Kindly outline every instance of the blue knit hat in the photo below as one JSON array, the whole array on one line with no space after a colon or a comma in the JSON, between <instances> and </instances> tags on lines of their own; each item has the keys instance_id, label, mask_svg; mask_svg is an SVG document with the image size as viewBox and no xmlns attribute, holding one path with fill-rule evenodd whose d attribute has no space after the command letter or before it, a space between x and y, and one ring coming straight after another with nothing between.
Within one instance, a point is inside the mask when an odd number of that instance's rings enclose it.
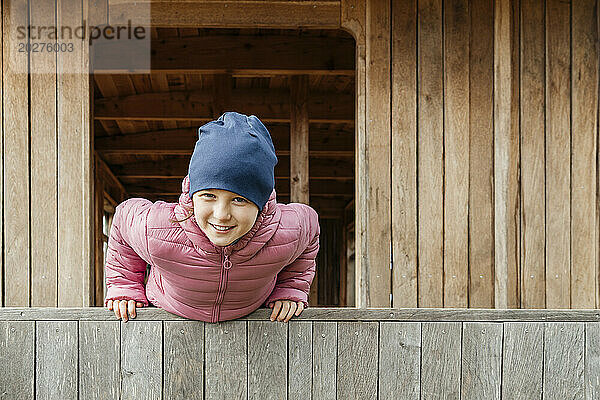
<instances>
[{"instance_id":1,"label":"blue knit hat","mask_svg":"<svg viewBox=\"0 0 600 400\"><path fill-rule=\"evenodd\" d=\"M209 122L199 128L199 137L189 164L190 199L196 191L207 189L220 189L230 191L243 196L257 205L260 212L268 200L274 187L274 167L278 161L270 134L261 121L254 115L249 116L235 112L226 112L216 120Z\"/></svg>"}]
</instances>

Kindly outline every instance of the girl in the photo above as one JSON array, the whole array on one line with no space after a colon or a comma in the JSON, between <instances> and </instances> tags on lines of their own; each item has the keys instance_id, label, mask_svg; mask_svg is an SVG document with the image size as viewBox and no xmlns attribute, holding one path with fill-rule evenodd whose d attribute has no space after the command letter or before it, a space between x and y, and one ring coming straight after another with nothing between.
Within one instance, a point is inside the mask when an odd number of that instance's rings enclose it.
<instances>
[{"instance_id":1,"label":"girl","mask_svg":"<svg viewBox=\"0 0 600 400\"><path fill-rule=\"evenodd\" d=\"M190 162L188 174L182 182L182 192L177 203L155 202L140 198L129 199L117 205L109 238L105 269L107 291L104 305L126 322L128 317L135 318L135 308L148 306L149 302L172 313L191 319L213 322L231 320L250 314L262 305L273 309L270 320L288 321L294 315L298 316L308 305L308 294L315 272L320 230L317 213L309 206L299 203L277 204L274 186L274 167L278 162L270 134L258 117L228 111L217 119L202 126ZM146 286L144 282L147 262L151 267Z\"/></svg>"}]
</instances>

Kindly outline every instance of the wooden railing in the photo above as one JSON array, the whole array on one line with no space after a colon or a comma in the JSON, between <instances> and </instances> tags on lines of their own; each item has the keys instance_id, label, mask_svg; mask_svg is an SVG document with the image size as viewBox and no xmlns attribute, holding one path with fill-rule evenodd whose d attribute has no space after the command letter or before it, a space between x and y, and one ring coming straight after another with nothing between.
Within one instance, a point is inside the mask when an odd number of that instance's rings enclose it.
<instances>
[{"instance_id":1,"label":"wooden railing","mask_svg":"<svg viewBox=\"0 0 600 400\"><path fill-rule=\"evenodd\" d=\"M139 309L136 318L125 323L116 319L114 313L102 308L0 308L0 399L341 399L591 399L600 399L600 310L396 309L310 308L287 323L269 321L270 309L260 309L241 319L214 324L184 319L157 308Z\"/></svg>"}]
</instances>

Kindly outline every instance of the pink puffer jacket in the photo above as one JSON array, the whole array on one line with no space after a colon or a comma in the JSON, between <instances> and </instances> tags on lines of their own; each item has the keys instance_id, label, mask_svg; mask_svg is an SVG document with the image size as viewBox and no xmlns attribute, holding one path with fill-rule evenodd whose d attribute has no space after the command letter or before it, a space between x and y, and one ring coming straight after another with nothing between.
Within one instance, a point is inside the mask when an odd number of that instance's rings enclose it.
<instances>
[{"instance_id":1,"label":"pink puffer jacket","mask_svg":"<svg viewBox=\"0 0 600 400\"><path fill-rule=\"evenodd\" d=\"M169 221L183 219L188 214L184 207L193 208L193 203L189 196L189 176L182 181L182 192L178 203L154 202L140 198L131 198L118 205L113 218L106 257L105 272L107 291L104 304L113 299L132 299L148 305L148 301L170 312L190 319L215 322L235 319L249 314L259 308L277 300L287 299L302 302L308 308L308 293L315 273L320 231L317 212L307 205L299 203L281 204L276 202L276 194L274 190L250 231L235 243L225 247L213 245L192 217L180 223ZM146 262L151 268L147 283L144 288Z\"/></svg>"}]
</instances>

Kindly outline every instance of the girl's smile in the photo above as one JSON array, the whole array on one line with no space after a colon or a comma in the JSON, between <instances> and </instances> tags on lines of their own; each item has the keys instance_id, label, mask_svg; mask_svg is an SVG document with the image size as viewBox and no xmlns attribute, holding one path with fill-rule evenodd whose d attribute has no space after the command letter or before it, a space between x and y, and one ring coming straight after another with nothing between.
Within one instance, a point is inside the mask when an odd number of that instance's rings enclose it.
<instances>
[{"instance_id":1,"label":"girl's smile","mask_svg":"<svg viewBox=\"0 0 600 400\"><path fill-rule=\"evenodd\" d=\"M212 243L218 246L227 246L246 234L253 226L259 213L258 206L244 197L230 191L219 189L204 189L193 194L194 213L196 221L201 229L207 236Z\"/></svg>"}]
</instances>

